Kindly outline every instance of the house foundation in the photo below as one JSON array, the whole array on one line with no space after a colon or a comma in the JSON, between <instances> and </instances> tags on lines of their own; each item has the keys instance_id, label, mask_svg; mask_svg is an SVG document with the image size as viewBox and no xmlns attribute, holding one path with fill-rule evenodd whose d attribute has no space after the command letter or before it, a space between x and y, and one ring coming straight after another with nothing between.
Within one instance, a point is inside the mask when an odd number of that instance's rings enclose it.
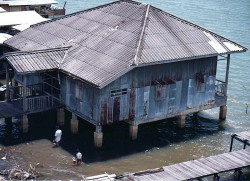
<instances>
[{"instance_id":1,"label":"house foundation","mask_svg":"<svg viewBox=\"0 0 250 181\"><path fill-rule=\"evenodd\" d=\"M71 133L73 134L77 134L78 132L78 128L79 120L78 120L76 115L73 113L72 112L71 126Z\"/></svg>"},{"instance_id":2,"label":"house foundation","mask_svg":"<svg viewBox=\"0 0 250 181\"><path fill-rule=\"evenodd\" d=\"M227 111L227 106L220 106L220 108L219 119L223 120L226 119Z\"/></svg>"},{"instance_id":3,"label":"house foundation","mask_svg":"<svg viewBox=\"0 0 250 181\"><path fill-rule=\"evenodd\" d=\"M138 135L138 125L130 125L129 130L129 135L132 140L136 140Z\"/></svg>"},{"instance_id":4,"label":"house foundation","mask_svg":"<svg viewBox=\"0 0 250 181\"><path fill-rule=\"evenodd\" d=\"M21 128L23 132L23 133L27 133L28 131L28 119L27 115L23 115L21 118Z\"/></svg>"},{"instance_id":5,"label":"house foundation","mask_svg":"<svg viewBox=\"0 0 250 181\"><path fill-rule=\"evenodd\" d=\"M179 128L184 128L185 126L186 119L186 115L181 115L177 117L177 121L178 119L177 123Z\"/></svg>"},{"instance_id":6,"label":"house foundation","mask_svg":"<svg viewBox=\"0 0 250 181\"><path fill-rule=\"evenodd\" d=\"M57 108L57 123L59 126L64 125L65 116L64 109L63 108L59 108L58 110Z\"/></svg>"},{"instance_id":7,"label":"house foundation","mask_svg":"<svg viewBox=\"0 0 250 181\"><path fill-rule=\"evenodd\" d=\"M102 127L100 126L96 126L96 131L94 133L94 146L97 148L101 148L103 143L103 138Z\"/></svg>"}]
</instances>

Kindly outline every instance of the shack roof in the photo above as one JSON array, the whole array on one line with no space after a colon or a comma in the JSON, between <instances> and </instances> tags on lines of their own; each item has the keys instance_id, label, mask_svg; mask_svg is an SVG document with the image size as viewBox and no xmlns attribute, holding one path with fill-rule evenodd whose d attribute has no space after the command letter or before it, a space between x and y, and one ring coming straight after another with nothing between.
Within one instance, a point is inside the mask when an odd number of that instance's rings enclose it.
<instances>
[{"instance_id":1,"label":"shack roof","mask_svg":"<svg viewBox=\"0 0 250 181\"><path fill-rule=\"evenodd\" d=\"M6 33L0 33L0 45L3 44L4 41L12 37L13 36Z\"/></svg>"},{"instance_id":2,"label":"shack roof","mask_svg":"<svg viewBox=\"0 0 250 181\"><path fill-rule=\"evenodd\" d=\"M0 4L5 4L11 6L15 6L30 5L43 5L58 4L58 2L54 0L0 0Z\"/></svg>"},{"instance_id":3,"label":"shack roof","mask_svg":"<svg viewBox=\"0 0 250 181\"><path fill-rule=\"evenodd\" d=\"M6 10L0 7L0 13L6 12Z\"/></svg>"},{"instance_id":4,"label":"shack roof","mask_svg":"<svg viewBox=\"0 0 250 181\"><path fill-rule=\"evenodd\" d=\"M5 42L9 46L22 51L30 51L62 47L71 46L61 66L61 70L92 84L97 87L102 88L125 73L136 67L162 63L166 63L206 57L230 53L246 51L246 48L236 43L199 26L182 19L150 5L145 4L129 0L121 0L86 10L67 15L62 17L34 25Z\"/></svg>"},{"instance_id":5,"label":"shack roof","mask_svg":"<svg viewBox=\"0 0 250 181\"><path fill-rule=\"evenodd\" d=\"M31 25L38 23L43 22L47 20L49 20L48 19L41 17L37 12L33 11L19 11L15 12L8 12L0 13L0 27L8 26L21 25L26 26L26 28L27 28Z\"/></svg>"}]
</instances>

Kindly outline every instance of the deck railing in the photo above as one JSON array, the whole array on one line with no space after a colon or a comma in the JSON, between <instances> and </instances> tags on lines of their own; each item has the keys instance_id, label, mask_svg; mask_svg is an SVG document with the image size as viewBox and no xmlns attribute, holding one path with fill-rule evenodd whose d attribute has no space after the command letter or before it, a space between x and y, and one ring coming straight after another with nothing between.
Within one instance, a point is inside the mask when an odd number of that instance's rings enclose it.
<instances>
[{"instance_id":1,"label":"deck railing","mask_svg":"<svg viewBox=\"0 0 250 181\"><path fill-rule=\"evenodd\" d=\"M219 96L226 96L226 82L220 80L216 80L215 89L216 94Z\"/></svg>"},{"instance_id":2,"label":"deck railing","mask_svg":"<svg viewBox=\"0 0 250 181\"><path fill-rule=\"evenodd\" d=\"M46 110L55 106L58 106L59 104L59 103L53 96L49 95L43 95L45 96L41 96L26 98L27 104L27 111L29 112L33 111Z\"/></svg>"},{"instance_id":3,"label":"deck railing","mask_svg":"<svg viewBox=\"0 0 250 181\"><path fill-rule=\"evenodd\" d=\"M26 96L29 97L42 95L44 91L44 87L43 84L33 84L35 85L31 85L27 86L26 91ZM22 98L23 96L23 86L12 86L14 87L10 87L10 98L11 100L19 98Z\"/></svg>"}]
</instances>

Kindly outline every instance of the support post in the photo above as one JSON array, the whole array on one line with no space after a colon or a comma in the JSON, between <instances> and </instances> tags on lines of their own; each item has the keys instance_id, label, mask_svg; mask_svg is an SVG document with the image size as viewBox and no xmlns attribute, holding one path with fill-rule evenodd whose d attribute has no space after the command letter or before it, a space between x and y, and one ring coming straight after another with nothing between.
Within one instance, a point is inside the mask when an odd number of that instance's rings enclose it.
<instances>
[{"instance_id":1,"label":"support post","mask_svg":"<svg viewBox=\"0 0 250 181\"><path fill-rule=\"evenodd\" d=\"M227 59L227 65L226 70L225 83L226 83L225 90L225 95L227 96L228 85L229 73L230 59L230 54L228 54Z\"/></svg>"},{"instance_id":2,"label":"support post","mask_svg":"<svg viewBox=\"0 0 250 181\"><path fill-rule=\"evenodd\" d=\"M177 117L178 121L178 127L180 128L184 128L185 127L186 115L181 115Z\"/></svg>"},{"instance_id":3,"label":"support post","mask_svg":"<svg viewBox=\"0 0 250 181\"><path fill-rule=\"evenodd\" d=\"M129 135L132 140L136 140L138 135L138 125L136 124L131 124L129 128Z\"/></svg>"},{"instance_id":4,"label":"support post","mask_svg":"<svg viewBox=\"0 0 250 181\"><path fill-rule=\"evenodd\" d=\"M21 118L21 128L23 132L23 133L27 133L28 131L28 119L27 115L23 115Z\"/></svg>"},{"instance_id":5,"label":"support post","mask_svg":"<svg viewBox=\"0 0 250 181\"><path fill-rule=\"evenodd\" d=\"M227 106L220 106L220 108L219 119L223 120L226 119L227 111Z\"/></svg>"},{"instance_id":6,"label":"support post","mask_svg":"<svg viewBox=\"0 0 250 181\"><path fill-rule=\"evenodd\" d=\"M12 121L12 117L8 118L5 118L5 125L6 123L5 129L7 134L10 135L12 134L12 130L13 126Z\"/></svg>"},{"instance_id":7,"label":"support post","mask_svg":"<svg viewBox=\"0 0 250 181\"><path fill-rule=\"evenodd\" d=\"M57 124L60 126L64 125L65 116L64 109L64 108L61 108L57 109Z\"/></svg>"},{"instance_id":8,"label":"support post","mask_svg":"<svg viewBox=\"0 0 250 181\"><path fill-rule=\"evenodd\" d=\"M9 71L8 64L5 64L6 74L6 100L7 102L10 101L10 97L9 84Z\"/></svg>"},{"instance_id":9,"label":"support post","mask_svg":"<svg viewBox=\"0 0 250 181\"><path fill-rule=\"evenodd\" d=\"M244 140L244 144L243 149L246 149L246 147L248 140Z\"/></svg>"},{"instance_id":10,"label":"support post","mask_svg":"<svg viewBox=\"0 0 250 181\"><path fill-rule=\"evenodd\" d=\"M232 151L232 150L234 137L237 135L233 134L231 137L230 152Z\"/></svg>"},{"instance_id":11,"label":"support post","mask_svg":"<svg viewBox=\"0 0 250 181\"><path fill-rule=\"evenodd\" d=\"M94 133L94 146L97 148L101 148L103 143L103 138L102 127L100 126L96 126L96 131Z\"/></svg>"},{"instance_id":12,"label":"support post","mask_svg":"<svg viewBox=\"0 0 250 181\"><path fill-rule=\"evenodd\" d=\"M26 112L27 112L28 109L26 95L27 97L27 75L25 75L27 74L23 75L23 111Z\"/></svg>"},{"instance_id":13,"label":"support post","mask_svg":"<svg viewBox=\"0 0 250 181\"><path fill-rule=\"evenodd\" d=\"M78 120L76 115L73 113L72 112L71 126L71 133L73 134L77 134L78 132L78 126L79 120Z\"/></svg>"}]
</instances>

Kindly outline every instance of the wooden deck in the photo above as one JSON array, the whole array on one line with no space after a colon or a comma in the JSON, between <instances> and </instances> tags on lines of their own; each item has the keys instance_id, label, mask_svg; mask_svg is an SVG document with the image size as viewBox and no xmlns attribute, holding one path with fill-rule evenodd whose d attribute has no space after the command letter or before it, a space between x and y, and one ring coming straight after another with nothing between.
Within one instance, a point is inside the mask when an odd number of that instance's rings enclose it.
<instances>
[{"instance_id":1,"label":"wooden deck","mask_svg":"<svg viewBox=\"0 0 250 181\"><path fill-rule=\"evenodd\" d=\"M233 140L235 139L243 143L244 143L243 149L247 148L246 147L246 145L250 146L250 130L246 131L238 133L232 135L230 148L230 152L232 151L233 145Z\"/></svg>"},{"instance_id":2,"label":"wooden deck","mask_svg":"<svg viewBox=\"0 0 250 181\"><path fill-rule=\"evenodd\" d=\"M27 111L23 111L22 103L22 99L17 100L13 100L9 102L4 101L0 101L0 118L18 117L19 116L26 114L30 114L40 112L51 110L57 108L63 107L65 105L60 104L58 101L52 100L53 99L49 96L39 96L37 97L31 98L27 98Z\"/></svg>"},{"instance_id":3,"label":"wooden deck","mask_svg":"<svg viewBox=\"0 0 250 181\"><path fill-rule=\"evenodd\" d=\"M128 181L132 180L139 181L159 181L176 180L180 180L199 179L203 177L212 176L219 178L218 175L220 173L229 171L239 169L250 166L250 149L246 149L244 150L236 151L208 157L190 161L180 163L168 166L165 166L159 169L153 170L148 170L123 176L118 177L117 180Z\"/></svg>"}]
</instances>

